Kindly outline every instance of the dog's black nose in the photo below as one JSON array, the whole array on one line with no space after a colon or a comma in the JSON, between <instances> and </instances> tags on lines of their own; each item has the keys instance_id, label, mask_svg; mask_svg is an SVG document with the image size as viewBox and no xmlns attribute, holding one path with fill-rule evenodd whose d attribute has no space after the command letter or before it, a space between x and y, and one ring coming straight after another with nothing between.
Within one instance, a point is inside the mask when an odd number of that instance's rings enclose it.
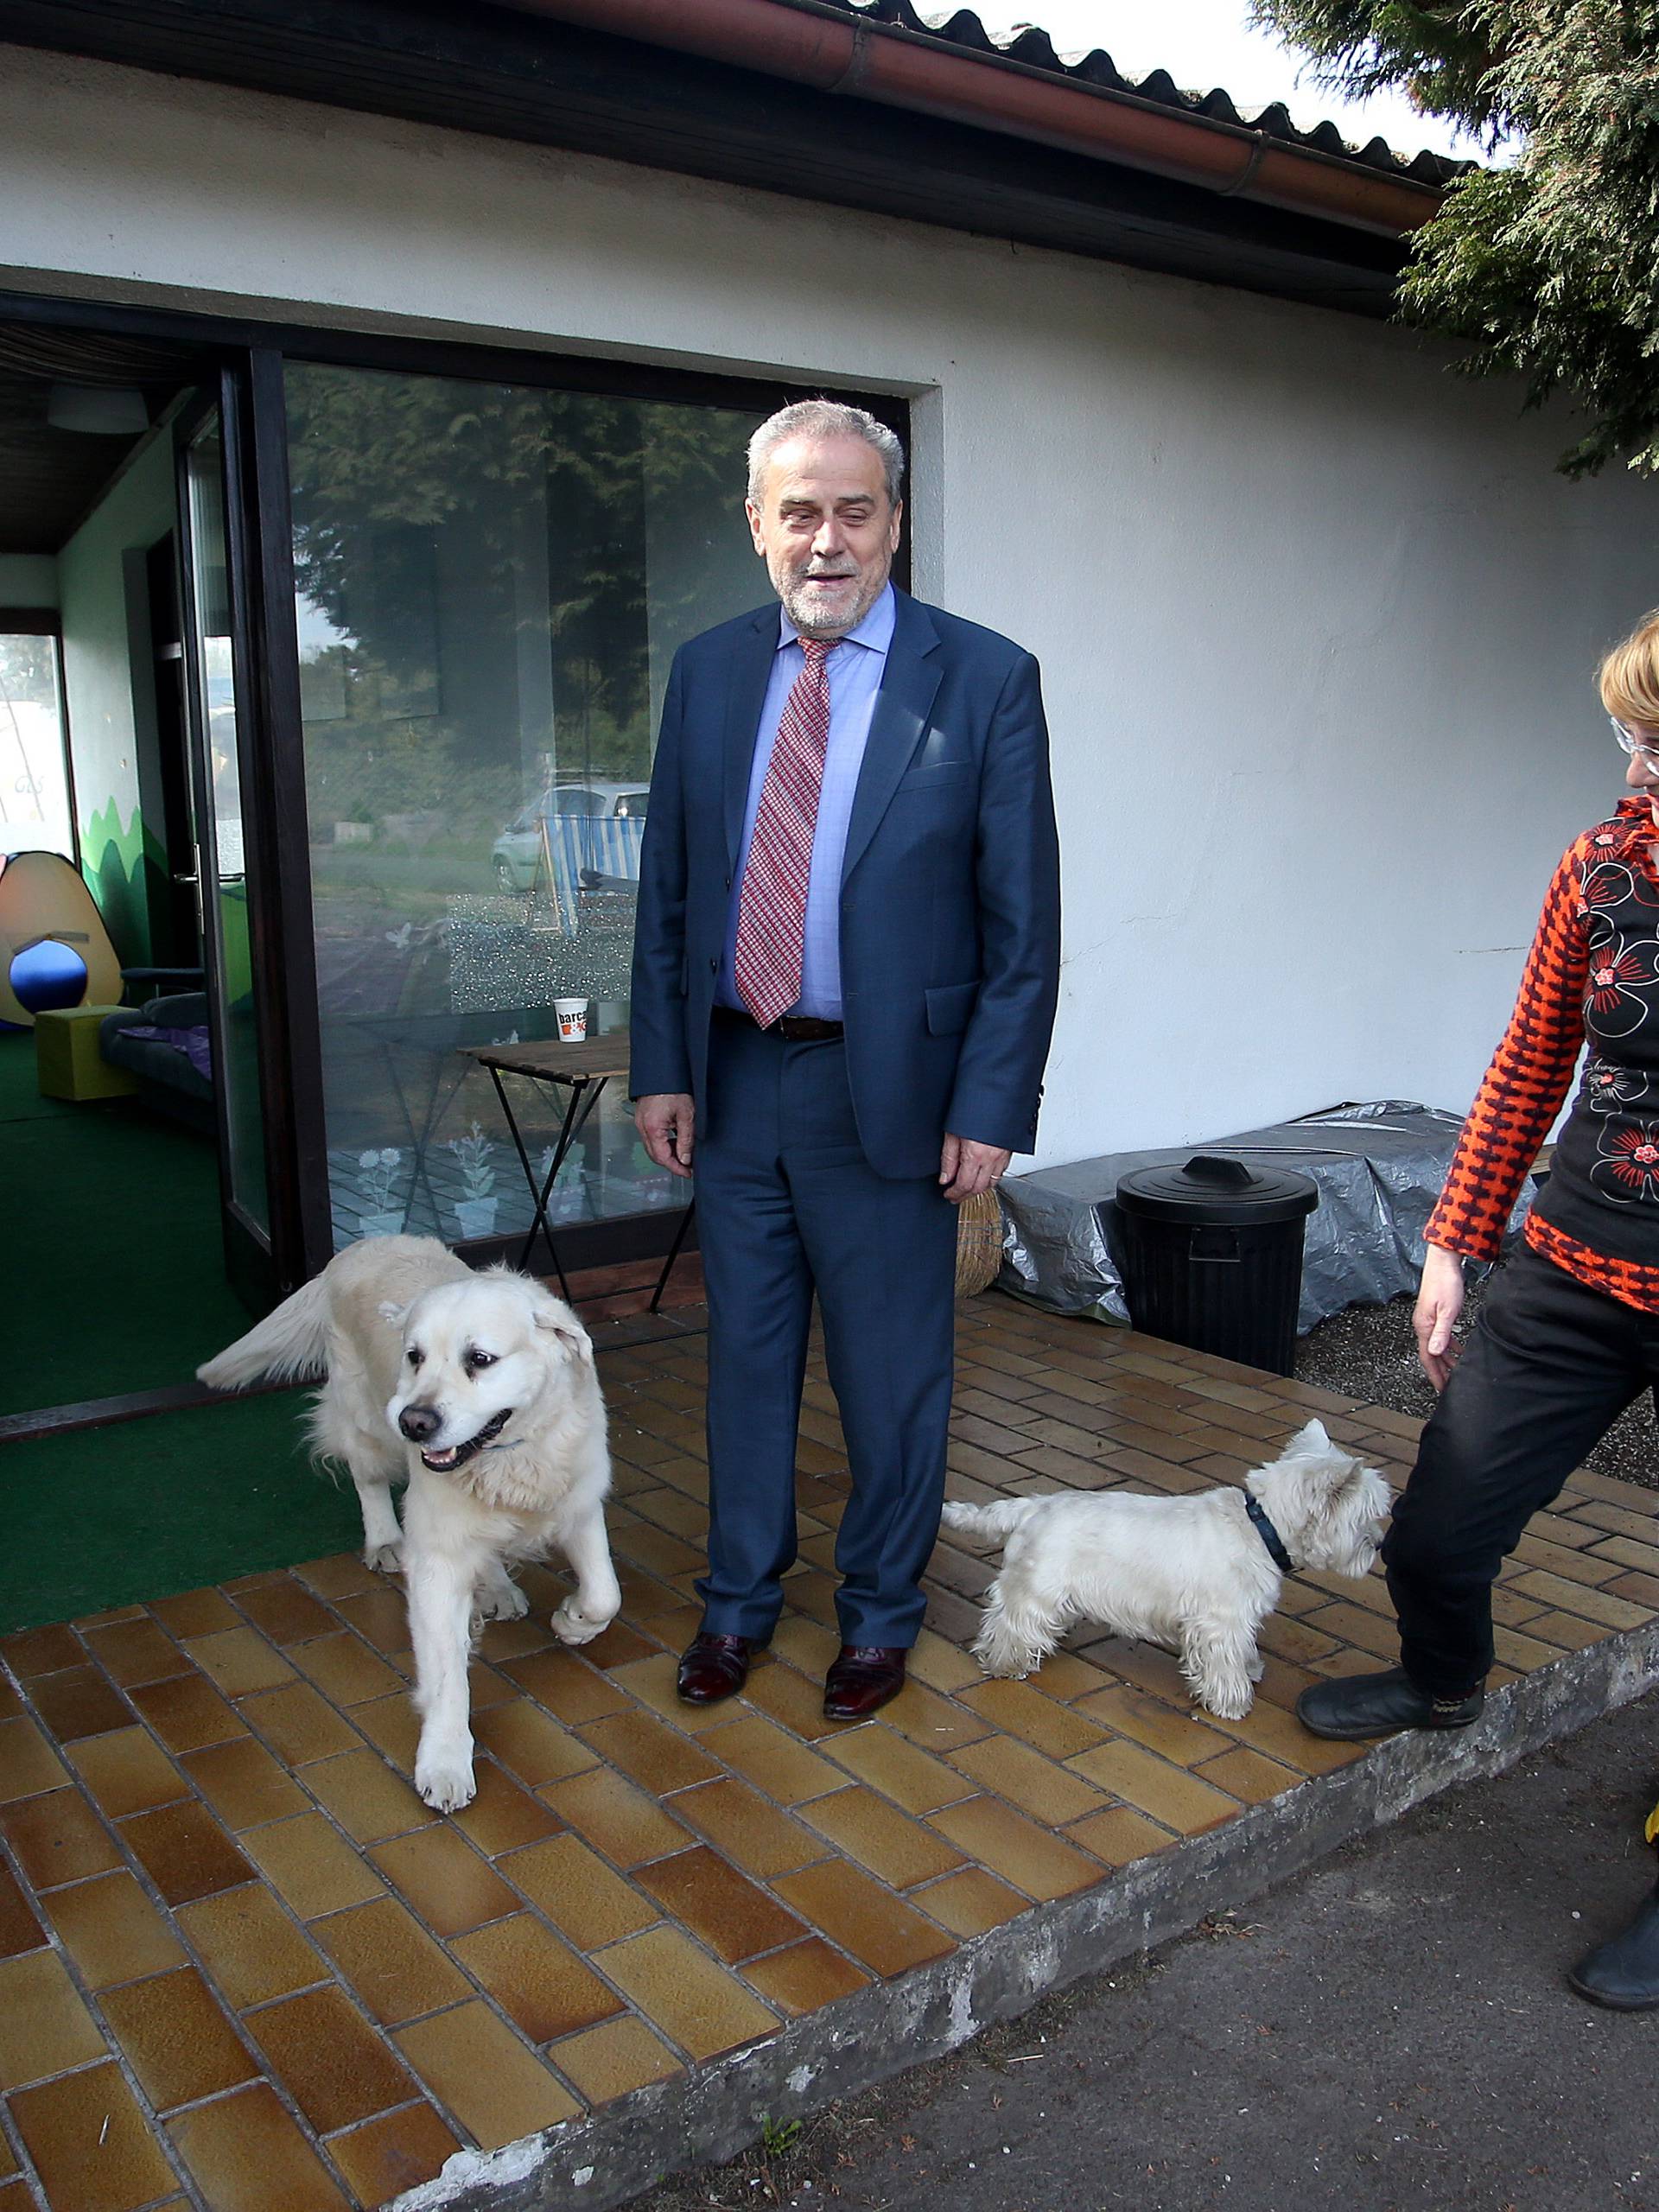
<instances>
[{"instance_id":1,"label":"dog's black nose","mask_svg":"<svg viewBox=\"0 0 1659 2212\"><path fill-rule=\"evenodd\" d=\"M408 1440L417 1444L424 1442L435 1434L441 1424L441 1416L432 1408L414 1404L404 1408L398 1416L398 1426L401 1432Z\"/></svg>"}]
</instances>

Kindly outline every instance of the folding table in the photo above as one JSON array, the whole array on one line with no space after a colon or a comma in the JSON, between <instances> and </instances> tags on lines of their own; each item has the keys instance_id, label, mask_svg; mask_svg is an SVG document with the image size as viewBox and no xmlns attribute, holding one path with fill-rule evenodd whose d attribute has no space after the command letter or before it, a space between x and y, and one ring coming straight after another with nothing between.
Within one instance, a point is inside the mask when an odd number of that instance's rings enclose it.
<instances>
[{"instance_id":1,"label":"folding table","mask_svg":"<svg viewBox=\"0 0 1659 2212\"><path fill-rule=\"evenodd\" d=\"M599 1036L574 1042L544 1040L508 1045L467 1046L458 1048L489 1072L531 1192L534 1216L517 1263L523 1269L529 1261L538 1231L543 1237L564 1297L570 1303L569 1287L554 1240L547 1210L551 1191L569 1151L611 1080L628 1081L629 1064L626 1040ZM538 1180L503 1080L509 1073L554 1091L569 1090L561 1129L544 1177ZM684 1208L647 1310L656 1313L689 1230L694 1205Z\"/></svg>"}]
</instances>

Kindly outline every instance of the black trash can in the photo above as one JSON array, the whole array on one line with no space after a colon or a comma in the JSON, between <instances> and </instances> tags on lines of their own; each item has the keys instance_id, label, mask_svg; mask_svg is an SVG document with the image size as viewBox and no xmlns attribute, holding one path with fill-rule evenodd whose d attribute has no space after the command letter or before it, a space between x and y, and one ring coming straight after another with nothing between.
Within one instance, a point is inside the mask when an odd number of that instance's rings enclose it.
<instances>
[{"instance_id":1,"label":"black trash can","mask_svg":"<svg viewBox=\"0 0 1659 2212\"><path fill-rule=\"evenodd\" d=\"M1272 1167L1258 1171L1235 1159L1200 1153L1180 1166L1153 1166L1124 1175L1117 1186L1127 1303L1136 1330L1282 1376L1292 1373L1306 1215L1319 1204L1318 1185L1305 1174Z\"/></svg>"}]
</instances>

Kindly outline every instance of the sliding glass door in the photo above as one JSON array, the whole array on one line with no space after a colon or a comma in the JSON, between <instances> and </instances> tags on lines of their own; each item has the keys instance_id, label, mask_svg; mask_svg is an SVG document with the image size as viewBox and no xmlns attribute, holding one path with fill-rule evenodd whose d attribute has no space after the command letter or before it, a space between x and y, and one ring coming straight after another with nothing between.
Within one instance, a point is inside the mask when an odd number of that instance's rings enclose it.
<instances>
[{"instance_id":1,"label":"sliding glass door","mask_svg":"<svg viewBox=\"0 0 1659 2212\"><path fill-rule=\"evenodd\" d=\"M273 1283L261 1059L250 917L250 822L245 817L245 770L250 756L246 673L238 647L227 470L225 400L235 389L226 376L220 404L212 405L182 448L180 505L183 526L187 716L190 744L198 887L208 997L209 1043L219 1130L227 1265L236 1287L255 1304L268 1300Z\"/></svg>"},{"instance_id":2,"label":"sliding glass door","mask_svg":"<svg viewBox=\"0 0 1659 2212\"><path fill-rule=\"evenodd\" d=\"M334 1246L402 1228L455 1243L524 1230L531 1205L489 1083L458 1046L553 1035L555 998L587 998L591 1034L625 1031L634 905L656 721L672 654L684 639L766 595L742 513L745 446L760 413L711 405L617 398L459 378L289 362L285 375L302 726L330 1209ZM555 1194L555 1224L613 1222L683 1204L683 1193L639 1147L625 1100L609 1096L588 1124ZM554 1141L553 1111L525 1099L533 1158Z\"/></svg>"}]
</instances>

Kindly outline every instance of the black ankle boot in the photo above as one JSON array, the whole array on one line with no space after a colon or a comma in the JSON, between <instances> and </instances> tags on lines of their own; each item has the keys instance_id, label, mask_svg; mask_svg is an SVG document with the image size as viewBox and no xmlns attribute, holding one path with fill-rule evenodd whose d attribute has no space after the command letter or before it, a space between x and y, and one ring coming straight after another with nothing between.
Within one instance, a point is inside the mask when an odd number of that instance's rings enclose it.
<instances>
[{"instance_id":1,"label":"black ankle boot","mask_svg":"<svg viewBox=\"0 0 1659 2212\"><path fill-rule=\"evenodd\" d=\"M1607 2008L1631 2012L1659 2008L1659 1886L1655 1886L1624 1930L1594 1948L1569 1970L1567 1980L1574 1992L1588 2001Z\"/></svg>"},{"instance_id":2,"label":"black ankle boot","mask_svg":"<svg viewBox=\"0 0 1659 2212\"><path fill-rule=\"evenodd\" d=\"M1300 1694L1295 1707L1298 1718L1314 1735L1340 1740L1368 1740L1409 1729L1445 1729L1467 1726L1479 1717L1484 1706L1484 1689L1478 1687L1461 1699L1434 1699L1418 1689L1398 1667L1381 1672L1332 1678L1312 1685Z\"/></svg>"}]
</instances>

